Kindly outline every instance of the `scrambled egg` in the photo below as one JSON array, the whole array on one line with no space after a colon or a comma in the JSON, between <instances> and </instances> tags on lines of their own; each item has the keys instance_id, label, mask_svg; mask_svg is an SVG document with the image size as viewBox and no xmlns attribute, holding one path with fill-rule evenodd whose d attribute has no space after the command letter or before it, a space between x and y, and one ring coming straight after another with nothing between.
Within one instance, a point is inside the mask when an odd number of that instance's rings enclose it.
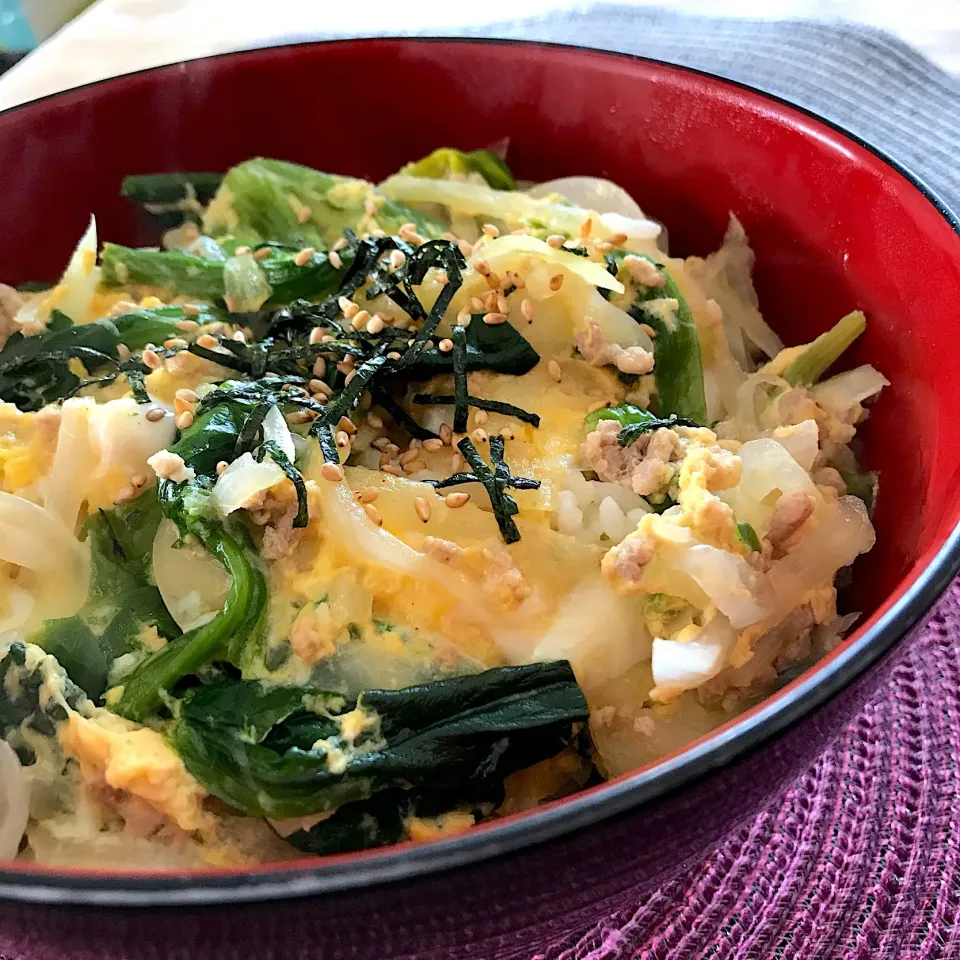
<instances>
[{"instance_id":1,"label":"scrambled egg","mask_svg":"<svg viewBox=\"0 0 960 960\"><path fill-rule=\"evenodd\" d=\"M138 726L110 713L101 711L89 719L73 712L60 730L59 739L66 753L77 760L86 779L101 779L113 789L124 791L144 801L183 830L207 832L214 830L216 819L202 807L207 793L187 771L182 761L160 734L151 729Z\"/></svg>"}]
</instances>

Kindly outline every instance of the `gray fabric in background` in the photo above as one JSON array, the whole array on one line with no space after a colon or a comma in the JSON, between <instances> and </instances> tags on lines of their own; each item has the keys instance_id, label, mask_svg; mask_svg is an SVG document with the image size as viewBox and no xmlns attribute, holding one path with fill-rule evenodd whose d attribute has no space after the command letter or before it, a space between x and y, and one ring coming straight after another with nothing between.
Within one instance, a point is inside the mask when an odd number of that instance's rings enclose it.
<instances>
[{"instance_id":1,"label":"gray fabric in background","mask_svg":"<svg viewBox=\"0 0 960 960\"><path fill-rule=\"evenodd\" d=\"M651 57L704 70L763 89L834 121L892 156L928 183L955 210L960 210L960 169L956 161L960 139L960 79L945 72L903 42L879 30L841 21L770 21L692 16L657 8L634 8L601 4L579 12L564 12L533 19L497 23L443 35L498 37L547 41L600 48Z\"/></svg>"}]
</instances>

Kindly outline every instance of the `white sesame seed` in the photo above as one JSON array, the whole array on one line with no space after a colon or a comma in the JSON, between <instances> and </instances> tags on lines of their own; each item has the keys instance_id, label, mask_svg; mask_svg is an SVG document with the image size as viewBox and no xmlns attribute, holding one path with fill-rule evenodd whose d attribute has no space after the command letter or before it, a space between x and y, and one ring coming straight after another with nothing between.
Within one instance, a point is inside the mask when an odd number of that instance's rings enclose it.
<instances>
[{"instance_id":1,"label":"white sesame seed","mask_svg":"<svg viewBox=\"0 0 960 960\"><path fill-rule=\"evenodd\" d=\"M200 346L209 349L215 348L219 345L219 341L214 337L208 334L204 334L197 339L196 343Z\"/></svg>"},{"instance_id":2,"label":"white sesame seed","mask_svg":"<svg viewBox=\"0 0 960 960\"><path fill-rule=\"evenodd\" d=\"M487 277L490 273L490 267L487 261L479 258L474 264L474 268L479 275Z\"/></svg>"},{"instance_id":3,"label":"white sesame seed","mask_svg":"<svg viewBox=\"0 0 960 960\"><path fill-rule=\"evenodd\" d=\"M379 497L379 490L374 487L366 487L356 493L360 503L372 503Z\"/></svg>"},{"instance_id":4,"label":"white sesame seed","mask_svg":"<svg viewBox=\"0 0 960 960\"><path fill-rule=\"evenodd\" d=\"M333 251L338 251L348 246L349 245L347 239L341 236L334 244L332 248Z\"/></svg>"},{"instance_id":5,"label":"white sesame seed","mask_svg":"<svg viewBox=\"0 0 960 960\"><path fill-rule=\"evenodd\" d=\"M431 507L428 501L421 497L417 497L414 502L414 506L418 517L423 523L427 523L429 521L431 514Z\"/></svg>"},{"instance_id":6,"label":"white sesame seed","mask_svg":"<svg viewBox=\"0 0 960 960\"><path fill-rule=\"evenodd\" d=\"M456 509L462 507L469 501L470 497L469 493L457 491L449 494L444 498L445 504L450 508Z\"/></svg>"},{"instance_id":7,"label":"white sesame seed","mask_svg":"<svg viewBox=\"0 0 960 960\"><path fill-rule=\"evenodd\" d=\"M442 448L444 444L442 440L438 438L429 438L423 441L423 448L429 452L435 452Z\"/></svg>"},{"instance_id":8,"label":"white sesame seed","mask_svg":"<svg viewBox=\"0 0 960 960\"><path fill-rule=\"evenodd\" d=\"M132 476L131 480L131 484L136 488L140 488L144 486L147 482L147 476L139 473Z\"/></svg>"},{"instance_id":9,"label":"white sesame seed","mask_svg":"<svg viewBox=\"0 0 960 960\"><path fill-rule=\"evenodd\" d=\"M452 351L454 346L452 339L445 338L440 341L438 347L440 351L446 353Z\"/></svg>"},{"instance_id":10,"label":"white sesame seed","mask_svg":"<svg viewBox=\"0 0 960 960\"><path fill-rule=\"evenodd\" d=\"M362 309L355 313L351 320L351 324L354 329L359 330L364 328L370 319L370 313L367 311Z\"/></svg>"},{"instance_id":11,"label":"white sesame seed","mask_svg":"<svg viewBox=\"0 0 960 960\"><path fill-rule=\"evenodd\" d=\"M340 482L343 478L343 471L341 465L325 462L320 469L320 473L323 478L332 482Z\"/></svg>"},{"instance_id":12,"label":"white sesame seed","mask_svg":"<svg viewBox=\"0 0 960 960\"><path fill-rule=\"evenodd\" d=\"M403 471L397 465L390 463L380 465L380 471L395 476L401 476Z\"/></svg>"},{"instance_id":13,"label":"white sesame seed","mask_svg":"<svg viewBox=\"0 0 960 960\"><path fill-rule=\"evenodd\" d=\"M486 411L481 409L476 411L475 417L475 421L478 426L482 425L487 423L489 419L489 415Z\"/></svg>"},{"instance_id":14,"label":"white sesame seed","mask_svg":"<svg viewBox=\"0 0 960 960\"><path fill-rule=\"evenodd\" d=\"M507 321L508 318L505 314L497 312L492 312L483 315L483 323L490 325L497 325L502 324Z\"/></svg>"},{"instance_id":15,"label":"white sesame seed","mask_svg":"<svg viewBox=\"0 0 960 960\"><path fill-rule=\"evenodd\" d=\"M310 220L312 214L309 206L303 205L302 204L298 206L296 216L299 223L303 224Z\"/></svg>"},{"instance_id":16,"label":"white sesame seed","mask_svg":"<svg viewBox=\"0 0 960 960\"><path fill-rule=\"evenodd\" d=\"M558 362L555 360L551 360L547 365L547 370L552 379L559 383L562 378L562 372Z\"/></svg>"},{"instance_id":17,"label":"white sesame seed","mask_svg":"<svg viewBox=\"0 0 960 960\"><path fill-rule=\"evenodd\" d=\"M367 323L366 328L368 333L373 334L378 334L384 329L385 325L383 319L378 315L374 315Z\"/></svg>"},{"instance_id":18,"label":"white sesame seed","mask_svg":"<svg viewBox=\"0 0 960 960\"><path fill-rule=\"evenodd\" d=\"M163 346L168 349L187 347L187 341L181 338L174 337L168 339L163 342Z\"/></svg>"},{"instance_id":19,"label":"white sesame seed","mask_svg":"<svg viewBox=\"0 0 960 960\"><path fill-rule=\"evenodd\" d=\"M500 236L500 231L494 224L483 224L482 232L491 239L495 239Z\"/></svg>"},{"instance_id":20,"label":"white sesame seed","mask_svg":"<svg viewBox=\"0 0 960 960\"><path fill-rule=\"evenodd\" d=\"M389 256L389 263L393 269L398 269L404 265L406 261L406 256L402 250L392 250Z\"/></svg>"},{"instance_id":21,"label":"white sesame seed","mask_svg":"<svg viewBox=\"0 0 960 960\"><path fill-rule=\"evenodd\" d=\"M367 424L374 429L380 429L384 426L384 422L380 416L372 412L367 415Z\"/></svg>"},{"instance_id":22,"label":"white sesame seed","mask_svg":"<svg viewBox=\"0 0 960 960\"><path fill-rule=\"evenodd\" d=\"M416 459L409 462L402 467L403 472L407 474L411 474L419 472L421 470L425 469L425 464L421 459Z\"/></svg>"},{"instance_id":23,"label":"white sesame seed","mask_svg":"<svg viewBox=\"0 0 960 960\"><path fill-rule=\"evenodd\" d=\"M462 456L458 451L451 456L451 473L456 473L460 471L464 464L464 460Z\"/></svg>"},{"instance_id":24,"label":"white sesame seed","mask_svg":"<svg viewBox=\"0 0 960 960\"><path fill-rule=\"evenodd\" d=\"M469 258L472 254L474 249L472 244L470 244L466 239L461 239L456 243L460 251L465 258Z\"/></svg>"},{"instance_id":25,"label":"white sesame seed","mask_svg":"<svg viewBox=\"0 0 960 960\"><path fill-rule=\"evenodd\" d=\"M336 446L343 448L347 447L350 443L350 439L348 435L345 431L337 431L334 438Z\"/></svg>"},{"instance_id":26,"label":"white sesame seed","mask_svg":"<svg viewBox=\"0 0 960 960\"><path fill-rule=\"evenodd\" d=\"M144 349L142 356L143 363L149 368L153 370L159 370L163 365L163 361L155 351L150 349Z\"/></svg>"},{"instance_id":27,"label":"white sesame seed","mask_svg":"<svg viewBox=\"0 0 960 960\"><path fill-rule=\"evenodd\" d=\"M194 416L193 411L185 410L176 417L175 422L177 427L182 430L189 428L194 423Z\"/></svg>"},{"instance_id":28,"label":"white sesame seed","mask_svg":"<svg viewBox=\"0 0 960 960\"><path fill-rule=\"evenodd\" d=\"M471 436L475 443L486 443L488 440L488 435L486 431L481 428L477 428L472 432Z\"/></svg>"},{"instance_id":29,"label":"white sesame seed","mask_svg":"<svg viewBox=\"0 0 960 960\"><path fill-rule=\"evenodd\" d=\"M113 500L114 505L118 505L126 502L134 498L137 494L136 489L132 486L126 486L119 490Z\"/></svg>"},{"instance_id":30,"label":"white sesame seed","mask_svg":"<svg viewBox=\"0 0 960 960\"><path fill-rule=\"evenodd\" d=\"M345 316L349 319L355 316L360 309L359 305L343 295L338 298L338 305Z\"/></svg>"},{"instance_id":31,"label":"white sesame seed","mask_svg":"<svg viewBox=\"0 0 960 960\"><path fill-rule=\"evenodd\" d=\"M367 198L364 203L364 211L367 217L375 217L377 213L377 206L374 200L370 198Z\"/></svg>"},{"instance_id":32,"label":"white sesame seed","mask_svg":"<svg viewBox=\"0 0 960 960\"><path fill-rule=\"evenodd\" d=\"M201 310L199 306L194 304L184 304L181 309L186 316L196 316L200 314Z\"/></svg>"},{"instance_id":33,"label":"white sesame seed","mask_svg":"<svg viewBox=\"0 0 960 960\"><path fill-rule=\"evenodd\" d=\"M608 238L610 243L614 246L621 246L627 242L628 238L627 234L621 232L612 235Z\"/></svg>"},{"instance_id":34,"label":"white sesame seed","mask_svg":"<svg viewBox=\"0 0 960 960\"><path fill-rule=\"evenodd\" d=\"M403 466L417 459L420 454L419 449L409 449L400 454L399 461L400 465Z\"/></svg>"},{"instance_id":35,"label":"white sesame seed","mask_svg":"<svg viewBox=\"0 0 960 960\"><path fill-rule=\"evenodd\" d=\"M534 318L534 303L528 298L524 298L521 303L520 307L522 315L528 322L532 322Z\"/></svg>"},{"instance_id":36,"label":"white sesame seed","mask_svg":"<svg viewBox=\"0 0 960 960\"><path fill-rule=\"evenodd\" d=\"M131 358L132 354L129 348L124 343L118 343L117 348L118 359L123 360L127 360Z\"/></svg>"},{"instance_id":37,"label":"white sesame seed","mask_svg":"<svg viewBox=\"0 0 960 960\"><path fill-rule=\"evenodd\" d=\"M501 281L499 275L494 272L490 272L486 277L486 281L489 287L495 290L501 286Z\"/></svg>"},{"instance_id":38,"label":"white sesame seed","mask_svg":"<svg viewBox=\"0 0 960 960\"><path fill-rule=\"evenodd\" d=\"M229 465L227 461L219 461L216 466L216 472L218 475L222 475Z\"/></svg>"},{"instance_id":39,"label":"white sesame seed","mask_svg":"<svg viewBox=\"0 0 960 960\"><path fill-rule=\"evenodd\" d=\"M264 259L271 254L271 248L267 245L256 250L253 254L253 258L258 261Z\"/></svg>"},{"instance_id":40,"label":"white sesame seed","mask_svg":"<svg viewBox=\"0 0 960 960\"><path fill-rule=\"evenodd\" d=\"M500 436L505 440L512 440L516 437L512 428L508 426L504 426L500 431Z\"/></svg>"},{"instance_id":41,"label":"white sesame seed","mask_svg":"<svg viewBox=\"0 0 960 960\"><path fill-rule=\"evenodd\" d=\"M342 269L343 265L342 259L336 250L331 250L328 254L328 262L337 270Z\"/></svg>"},{"instance_id":42,"label":"white sesame seed","mask_svg":"<svg viewBox=\"0 0 960 960\"><path fill-rule=\"evenodd\" d=\"M350 369L345 376L344 384L346 385L350 383L356 374L357 371L354 369Z\"/></svg>"},{"instance_id":43,"label":"white sesame seed","mask_svg":"<svg viewBox=\"0 0 960 960\"><path fill-rule=\"evenodd\" d=\"M437 269L434 276L436 282L440 285L446 285L449 281L448 275L446 271L441 269Z\"/></svg>"},{"instance_id":44,"label":"white sesame seed","mask_svg":"<svg viewBox=\"0 0 960 960\"><path fill-rule=\"evenodd\" d=\"M648 335L651 339L655 339L657 335L656 331L653 327L646 323L640 323L640 329Z\"/></svg>"},{"instance_id":45,"label":"white sesame seed","mask_svg":"<svg viewBox=\"0 0 960 960\"><path fill-rule=\"evenodd\" d=\"M441 442L444 445L450 445L452 437L452 429L450 425L444 422L440 426L438 431Z\"/></svg>"},{"instance_id":46,"label":"white sesame seed","mask_svg":"<svg viewBox=\"0 0 960 960\"><path fill-rule=\"evenodd\" d=\"M505 297L502 293L498 293L496 297L497 311L504 314L508 314L509 310L509 306Z\"/></svg>"},{"instance_id":47,"label":"white sesame seed","mask_svg":"<svg viewBox=\"0 0 960 960\"><path fill-rule=\"evenodd\" d=\"M558 249L563 245L565 238L561 235L555 234L547 237L546 242L551 248Z\"/></svg>"},{"instance_id":48,"label":"white sesame seed","mask_svg":"<svg viewBox=\"0 0 960 960\"><path fill-rule=\"evenodd\" d=\"M396 351L391 351L387 353L387 357L392 360L397 360L401 359L401 354Z\"/></svg>"},{"instance_id":49,"label":"white sesame seed","mask_svg":"<svg viewBox=\"0 0 960 960\"><path fill-rule=\"evenodd\" d=\"M309 336L309 345L316 345L320 343L324 334L323 328L319 327L315 327L311 329Z\"/></svg>"},{"instance_id":50,"label":"white sesame seed","mask_svg":"<svg viewBox=\"0 0 960 960\"><path fill-rule=\"evenodd\" d=\"M302 267L312 260L316 252L313 247L307 247L300 250L296 255L293 262L299 267Z\"/></svg>"},{"instance_id":51,"label":"white sesame seed","mask_svg":"<svg viewBox=\"0 0 960 960\"><path fill-rule=\"evenodd\" d=\"M238 257L247 255L251 253L251 248L248 246L241 246L236 249L235 254Z\"/></svg>"},{"instance_id":52,"label":"white sesame seed","mask_svg":"<svg viewBox=\"0 0 960 960\"><path fill-rule=\"evenodd\" d=\"M357 427L349 417L342 416L338 422L337 427L338 430L342 430L351 435L355 435L358 431Z\"/></svg>"},{"instance_id":53,"label":"white sesame seed","mask_svg":"<svg viewBox=\"0 0 960 960\"><path fill-rule=\"evenodd\" d=\"M378 510L374 507L372 503L365 503L363 507L369 519L377 526L382 526L382 518Z\"/></svg>"}]
</instances>

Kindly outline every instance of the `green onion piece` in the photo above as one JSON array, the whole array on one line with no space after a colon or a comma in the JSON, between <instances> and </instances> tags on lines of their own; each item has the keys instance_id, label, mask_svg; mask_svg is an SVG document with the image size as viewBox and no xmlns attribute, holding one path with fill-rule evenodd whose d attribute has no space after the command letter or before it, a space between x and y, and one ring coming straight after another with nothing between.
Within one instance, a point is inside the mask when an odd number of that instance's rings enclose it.
<instances>
[{"instance_id":1,"label":"green onion piece","mask_svg":"<svg viewBox=\"0 0 960 960\"><path fill-rule=\"evenodd\" d=\"M757 534L752 525L744 521L738 521L736 524L736 532L738 540L745 545L752 551L757 552L761 552L761 544Z\"/></svg>"},{"instance_id":2,"label":"green onion piece","mask_svg":"<svg viewBox=\"0 0 960 960\"><path fill-rule=\"evenodd\" d=\"M817 382L822 376L864 331L866 327L866 319L862 311L856 310L846 315L831 329L818 337L797 357L788 365L783 374L783 378L793 386L808 386Z\"/></svg>"}]
</instances>

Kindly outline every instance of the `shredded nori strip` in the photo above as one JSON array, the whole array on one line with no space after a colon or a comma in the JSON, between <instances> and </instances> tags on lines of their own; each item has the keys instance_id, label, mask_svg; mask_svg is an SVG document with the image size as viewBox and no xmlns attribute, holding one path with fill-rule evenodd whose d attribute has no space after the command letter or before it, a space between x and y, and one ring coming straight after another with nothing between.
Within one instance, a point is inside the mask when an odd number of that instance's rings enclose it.
<instances>
[{"instance_id":1,"label":"shredded nori strip","mask_svg":"<svg viewBox=\"0 0 960 960\"><path fill-rule=\"evenodd\" d=\"M261 432L264 420L274 404L274 399L270 398L259 402L246 417L238 434L233 456L234 460L246 452L252 451Z\"/></svg>"},{"instance_id":2,"label":"shredded nori strip","mask_svg":"<svg viewBox=\"0 0 960 960\"><path fill-rule=\"evenodd\" d=\"M460 433L466 432L467 428L469 409L468 383L466 365L467 353L466 328L461 325L455 325L452 331L453 353L454 405L454 416L453 431Z\"/></svg>"},{"instance_id":3,"label":"shredded nori strip","mask_svg":"<svg viewBox=\"0 0 960 960\"><path fill-rule=\"evenodd\" d=\"M187 348L188 352L207 360L211 361L229 369L244 373L249 373L252 365L245 359L238 356L233 352L226 353L207 348L192 342ZM220 341L224 346L231 341Z\"/></svg>"},{"instance_id":4,"label":"shredded nori strip","mask_svg":"<svg viewBox=\"0 0 960 960\"><path fill-rule=\"evenodd\" d=\"M693 427L701 427L699 423L687 417L679 417L673 413L664 418L655 418L648 420L629 424L624 426L618 435L618 445L624 447L636 442L640 437L661 428L670 428L678 426Z\"/></svg>"},{"instance_id":5,"label":"shredded nori strip","mask_svg":"<svg viewBox=\"0 0 960 960\"><path fill-rule=\"evenodd\" d=\"M306 528L309 519L307 493L303 475L299 471L274 441L267 441L259 447L257 459L261 462L265 455L269 454L274 461L281 469L294 486L297 494L298 510L292 524L294 528Z\"/></svg>"},{"instance_id":6,"label":"shredded nori strip","mask_svg":"<svg viewBox=\"0 0 960 960\"><path fill-rule=\"evenodd\" d=\"M528 478L513 476L504 460L505 446L503 437L495 436L490 438L490 447L493 469L483 460L470 438L464 437L458 444L458 448L473 473L459 473L442 481L429 481L437 490L466 483L480 482L488 493L495 518L505 543L515 543L521 538L513 517L520 511L516 501L507 491L508 488L521 489L539 489L541 482Z\"/></svg>"},{"instance_id":7,"label":"shredded nori strip","mask_svg":"<svg viewBox=\"0 0 960 960\"><path fill-rule=\"evenodd\" d=\"M468 395L466 401L470 406L490 412L512 417L539 428L541 418L536 414L524 410L512 404ZM412 403L424 405L451 405L455 403L455 395L415 394ZM464 432L464 429L459 429L454 425L456 432Z\"/></svg>"},{"instance_id":8,"label":"shredded nori strip","mask_svg":"<svg viewBox=\"0 0 960 960\"><path fill-rule=\"evenodd\" d=\"M386 367L393 364L385 355L375 355L356 367L354 375L341 391L326 404L320 419L324 422L331 425L335 424L357 406L363 394L370 386L376 375Z\"/></svg>"},{"instance_id":9,"label":"shredded nori strip","mask_svg":"<svg viewBox=\"0 0 960 960\"><path fill-rule=\"evenodd\" d=\"M332 427L319 417L311 426L309 434L317 439L320 449L325 461L340 466L339 452L335 442Z\"/></svg>"},{"instance_id":10,"label":"shredded nori strip","mask_svg":"<svg viewBox=\"0 0 960 960\"><path fill-rule=\"evenodd\" d=\"M373 387L372 394L374 401L387 412L397 425L404 429L413 437L420 440L433 439L439 439L438 435L419 423L381 387Z\"/></svg>"}]
</instances>

